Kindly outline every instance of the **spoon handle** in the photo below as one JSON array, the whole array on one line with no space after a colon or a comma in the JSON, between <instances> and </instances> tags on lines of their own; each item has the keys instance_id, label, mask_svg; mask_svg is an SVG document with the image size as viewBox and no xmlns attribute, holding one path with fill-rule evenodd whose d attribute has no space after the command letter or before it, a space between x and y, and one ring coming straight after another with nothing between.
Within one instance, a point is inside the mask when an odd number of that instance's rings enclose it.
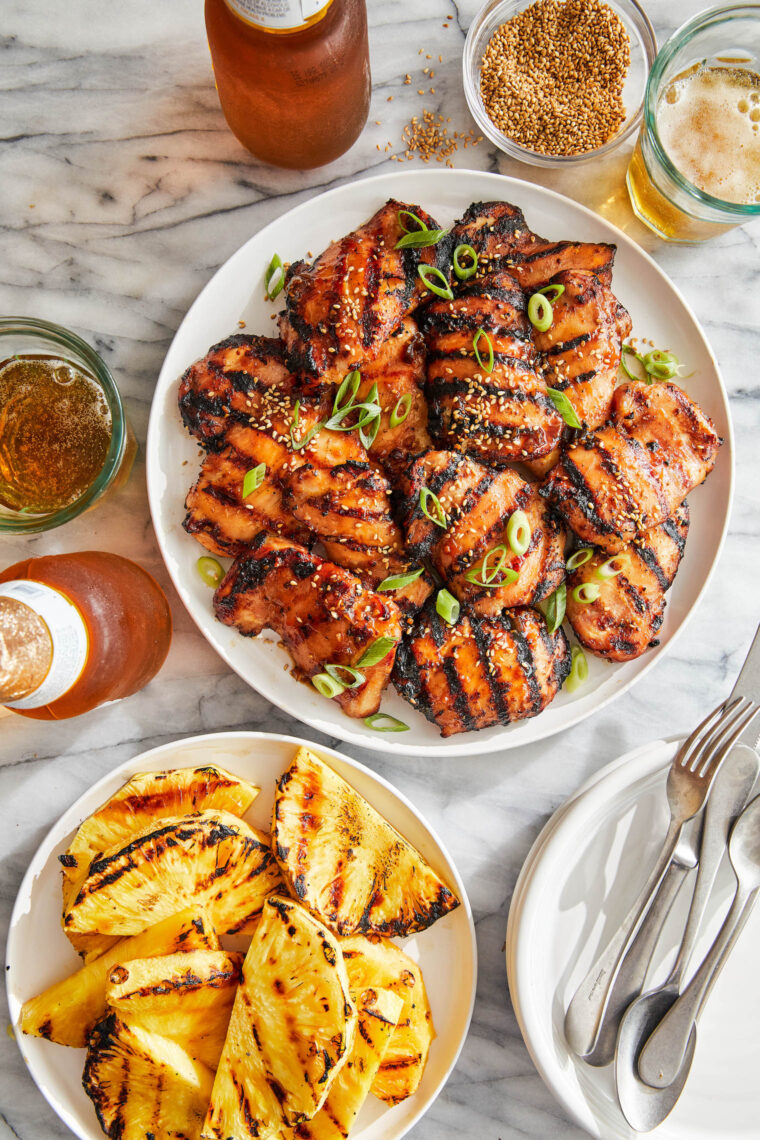
<instances>
[{"instance_id":1,"label":"spoon handle","mask_svg":"<svg viewBox=\"0 0 760 1140\"><path fill-rule=\"evenodd\" d=\"M593 1051L609 994L622 958L672 859L683 824L683 819L672 816L660 855L654 868L616 933L595 962L574 995L567 1010L564 1025L565 1035L569 1046L579 1057L585 1057Z\"/></svg>"},{"instance_id":2,"label":"spoon handle","mask_svg":"<svg viewBox=\"0 0 760 1140\"><path fill-rule=\"evenodd\" d=\"M757 888L749 891L740 883L727 916L710 950L694 976L647 1041L639 1057L638 1068L641 1079L653 1088L667 1088L678 1075L693 1027L716 980L748 918L757 895Z\"/></svg>"}]
</instances>

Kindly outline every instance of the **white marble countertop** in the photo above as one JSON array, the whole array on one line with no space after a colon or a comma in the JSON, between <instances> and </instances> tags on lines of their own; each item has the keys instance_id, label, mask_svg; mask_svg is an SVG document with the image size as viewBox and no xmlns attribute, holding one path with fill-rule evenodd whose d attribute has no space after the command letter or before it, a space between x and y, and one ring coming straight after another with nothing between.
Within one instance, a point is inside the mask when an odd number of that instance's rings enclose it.
<instances>
[{"instance_id":1,"label":"white marble countertop","mask_svg":"<svg viewBox=\"0 0 760 1140\"><path fill-rule=\"evenodd\" d=\"M420 72L419 47L437 57L435 104L460 131L471 127L461 87L461 49L478 0L369 0L374 97L368 127L352 150L332 166L303 175L261 167L241 149L225 127L214 90L199 0L135 0L119 6L84 0L54 6L44 0L4 0L2 36L2 258L0 312L41 317L73 328L98 348L114 371L139 440L144 443L153 385L169 342L191 301L220 264L258 227L326 187L397 167L376 145L399 138L402 125L429 103L403 82L404 74ZM579 1140L582 1135L546 1090L525 1049L506 990L503 948L508 907L516 877L531 844L550 814L591 773L638 742L690 728L732 682L760 616L757 582L760 397L756 368L760 351L760 223L733 231L702 248L665 247L634 221L622 181L627 154L576 175L546 173L508 161L484 144L455 153L453 165L507 173L543 183L597 209L646 246L683 292L706 328L728 386L736 431L737 489L729 537L716 574L698 612L670 654L631 692L566 735L514 752L463 761L401 760L345 747L407 793L444 837L465 879L477 921L480 981L472 1028L458 1065L439 1100L412 1133L414 1140L452 1140L464 1137ZM76 720L53 725L11 717L0 720L0 851L3 859L0 917L5 930L16 891L33 852L54 818L94 781L129 756L176 737L217 729L246 728L301 732L301 726L248 689L204 643L173 593L159 557L148 513L143 464L139 460L127 488L102 508L49 535L2 542L2 565L33 554L100 547L138 559L160 579L172 599L176 630L168 663L158 678L136 697ZM10 1037L0 1034L0 1140L68 1136L29 1078ZM701 0L647 0L659 40L702 6Z\"/></svg>"}]
</instances>

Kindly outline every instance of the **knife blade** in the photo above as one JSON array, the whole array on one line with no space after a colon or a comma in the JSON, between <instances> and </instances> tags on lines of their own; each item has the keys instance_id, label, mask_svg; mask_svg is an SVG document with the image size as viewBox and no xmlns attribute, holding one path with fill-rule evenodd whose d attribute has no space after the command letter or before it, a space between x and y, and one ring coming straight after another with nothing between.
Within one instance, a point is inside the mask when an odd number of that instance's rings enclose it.
<instances>
[{"instance_id":1,"label":"knife blade","mask_svg":"<svg viewBox=\"0 0 760 1140\"><path fill-rule=\"evenodd\" d=\"M754 639L727 703L738 697L745 697L760 706L760 627L758 627ZM738 739L755 749L760 741L760 718L755 717Z\"/></svg>"}]
</instances>

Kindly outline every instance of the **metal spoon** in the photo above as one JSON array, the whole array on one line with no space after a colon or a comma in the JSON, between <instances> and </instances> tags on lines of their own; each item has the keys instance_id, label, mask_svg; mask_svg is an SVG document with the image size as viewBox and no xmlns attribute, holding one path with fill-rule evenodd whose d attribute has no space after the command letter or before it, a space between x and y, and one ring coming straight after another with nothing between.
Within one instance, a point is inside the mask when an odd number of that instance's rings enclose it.
<instances>
[{"instance_id":1,"label":"metal spoon","mask_svg":"<svg viewBox=\"0 0 760 1140\"><path fill-rule=\"evenodd\" d=\"M706 958L681 996L671 1005L662 1010L654 1003L634 1003L621 1024L616 1054L615 1075L618 1100L628 1122L636 1131L647 1132L657 1127L668 1115L679 1098L689 1074L696 1045L696 1024L714 983L746 921L760 889L760 795L748 805L733 827L728 852L739 884L729 913ZM641 1044L659 1023L664 1014L663 1027L669 1022L674 1041L673 1052L683 1056L681 1066L672 1082L666 1088L653 1088L643 1082L638 1075L638 1055ZM667 995L662 1000L669 1003L672 999Z\"/></svg>"}]
</instances>

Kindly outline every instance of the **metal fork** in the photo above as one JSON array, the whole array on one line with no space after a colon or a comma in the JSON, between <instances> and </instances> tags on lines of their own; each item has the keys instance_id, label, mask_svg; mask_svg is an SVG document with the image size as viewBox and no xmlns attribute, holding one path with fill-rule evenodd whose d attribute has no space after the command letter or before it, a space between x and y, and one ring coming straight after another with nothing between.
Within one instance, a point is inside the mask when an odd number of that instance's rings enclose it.
<instances>
[{"instance_id":1,"label":"metal fork","mask_svg":"<svg viewBox=\"0 0 760 1140\"><path fill-rule=\"evenodd\" d=\"M564 1024L565 1036L570 1047L579 1057L586 1057L594 1050L611 989L622 960L672 859L684 824L700 812L705 802L713 780L730 749L760 710L760 706L745 696L737 696L714 709L683 743L673 761L667 778L667 797L671 815L663 846L654 868L617 932L599 956L574 995L567 1010Z\"/></svg>"}]
</instances>

